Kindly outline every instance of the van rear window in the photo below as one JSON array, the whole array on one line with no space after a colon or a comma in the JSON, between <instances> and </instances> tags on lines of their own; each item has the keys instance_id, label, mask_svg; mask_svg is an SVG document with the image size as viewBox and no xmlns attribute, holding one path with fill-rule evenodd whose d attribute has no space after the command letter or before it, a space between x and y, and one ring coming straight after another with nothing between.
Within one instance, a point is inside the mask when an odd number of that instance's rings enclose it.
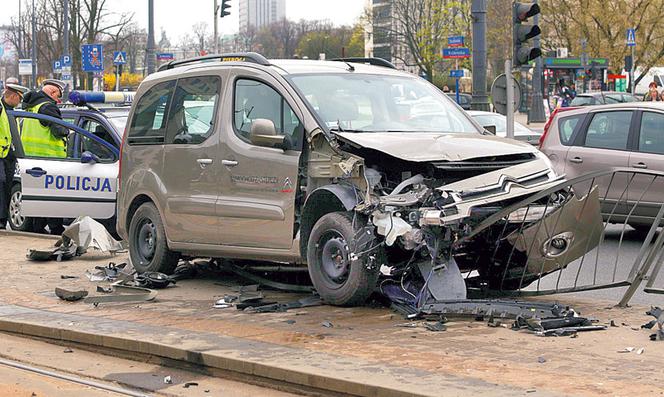
<instances>
[{"instance_id":1,"label":"van rear window","mask_svg":"<svg viewBox=\"0 0 664 397\"><path fill-rule=\"evenodd\" d=\"M137 102L136 107L130 126L127 137L127 144L163 144L165 140L168 106L171 100L175 85L175 81L167 81L156 85L149 89Z\"/></svg>"}]
</instances>

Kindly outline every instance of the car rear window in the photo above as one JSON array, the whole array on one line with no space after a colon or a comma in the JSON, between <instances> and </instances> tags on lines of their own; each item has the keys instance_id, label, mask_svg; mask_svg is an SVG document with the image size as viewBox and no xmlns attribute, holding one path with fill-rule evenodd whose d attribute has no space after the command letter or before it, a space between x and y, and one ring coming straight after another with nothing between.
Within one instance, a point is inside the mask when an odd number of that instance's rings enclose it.
<instances>
[{"instance_id":1,"label":"car rear window","mask_svg":"<svg viewBox=\"0 0 664 397\"><path fill-rule=\"evenodd\" d=\"M593 105L595 102L594 98L589 96L578 96L571 101L571 106L578 106Z\"/></svg>"},{"instance_id":2,"label":"car rear window","mask_svg":"<svg viewBox=\"0 0 664 397\"><path fill-rule=\"evenodd\" d=\"M571 140L574 132L579 124L579 122L583 119L584 115L576 115L560 118L558 122L558 126L561 144L568 146L571 146Z\"/></svg>"}]
</instances>

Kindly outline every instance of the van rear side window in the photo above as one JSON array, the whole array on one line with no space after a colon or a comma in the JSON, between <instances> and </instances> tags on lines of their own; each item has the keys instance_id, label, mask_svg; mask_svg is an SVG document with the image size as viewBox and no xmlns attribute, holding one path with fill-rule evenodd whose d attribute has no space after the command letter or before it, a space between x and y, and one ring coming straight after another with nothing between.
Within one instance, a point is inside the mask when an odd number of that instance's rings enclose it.
<instances>
[{"instance_id":1,"label":"van rear side window","mask_svg":"<svg viewBox=\"0 0 664 397\"><path fill-rule=\"evenodd\" d=\"M128 133L127 140L128 144L163 144L165 140L168 106L171 100L175 85L175 81L169 81L158 84L151 88L138 100Z\"/></svg>"}]
</instances>

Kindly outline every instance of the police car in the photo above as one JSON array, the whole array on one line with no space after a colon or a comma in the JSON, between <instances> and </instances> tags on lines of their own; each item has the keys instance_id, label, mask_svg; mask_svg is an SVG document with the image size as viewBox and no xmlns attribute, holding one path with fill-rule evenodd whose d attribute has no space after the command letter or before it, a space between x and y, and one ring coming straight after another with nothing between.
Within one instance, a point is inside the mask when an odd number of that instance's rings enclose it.
<instances>
[{"instance_id":1,"label":"police car","mask_svg":"<svg viewBox=\"0 0 664 397\"><path fill-rule=\"evenodd\" d=\"M9 206L9 224L12 230L27 231L42 231L50 218L71 219L81 216L89 216L103 222L109 230L114 230L115 222L116 183L119 169L119 150L133 95L126 92L91 92L73 91L69 97L70 102L61 107L62 121L47 116L19 111L11 112L10 126L17 137L18 126L24 118L35 118L55 122L71 130L67 142L67 158L43 158L24 156L22 147L16 145L18 165L13 184Z\"/></svg>"}]
</instances>

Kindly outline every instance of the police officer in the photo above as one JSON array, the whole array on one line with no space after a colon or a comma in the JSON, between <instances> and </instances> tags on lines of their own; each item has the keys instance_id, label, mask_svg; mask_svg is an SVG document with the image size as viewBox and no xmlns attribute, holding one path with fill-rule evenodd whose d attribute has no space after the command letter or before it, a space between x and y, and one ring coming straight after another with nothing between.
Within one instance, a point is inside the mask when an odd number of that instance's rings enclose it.
<instances>
[{"instance_id":1,"label":"police officer","mask_svg":"<svg viewBox=\"0 0 664 397\"><path fill-rule=\"evenodd\" d=\"M18 80L14 78L8 78L0 102L0 229L4 229L6 226L8 214L9 201L11 193L11 188L16 165L16 160L12 148L12 139L7 112L20 104L24 94L28 92L27 88L17 84Z\"/></svg>"},{"instance_id":2,"label":"police officer","mask_svg":"<svg viewBox=\"0 0 664 397\"><path fill-rule=\"evenodd\" d=\"M22 134L21 138L24 150L26 156L57 158L66 158L66 139L69 132L66 128L51 122L28 118L23 120ZM43 82L41 90L27 93L23 100L23 107L27 112L37 113L62 119L61 113L57 105L61 100L65 87L64 81L53 79L48 79Z\"/></svg>"}]
</instances>

